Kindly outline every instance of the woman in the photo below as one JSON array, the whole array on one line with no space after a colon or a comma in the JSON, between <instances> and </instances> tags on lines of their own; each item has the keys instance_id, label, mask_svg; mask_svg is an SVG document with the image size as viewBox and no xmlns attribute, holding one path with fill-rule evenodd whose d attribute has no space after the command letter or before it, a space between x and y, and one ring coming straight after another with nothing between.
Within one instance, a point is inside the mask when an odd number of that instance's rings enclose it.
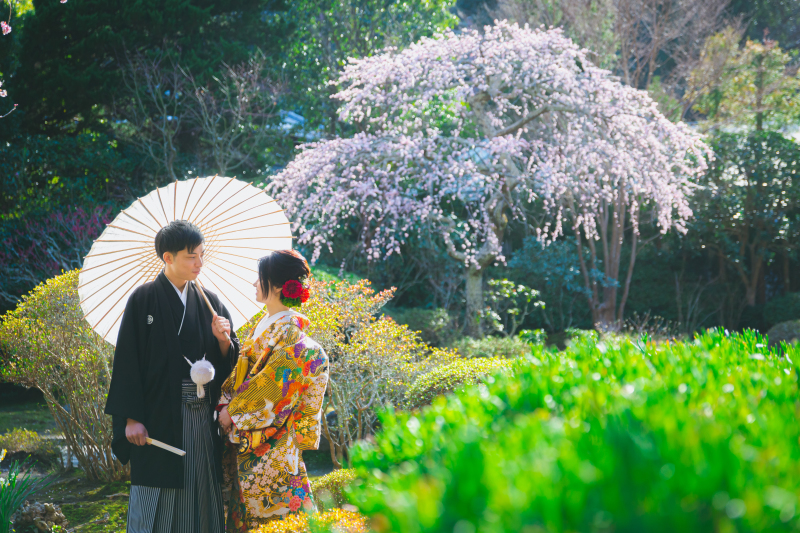
<instances>
[{"instance_id":1,"label":"woman","mask_svg":"<svg viewBox=\"0 0 800 533\"><path fill-rule=\"evenodd\" d=\"M296 310L308 297L308 290L303 285L310 273L306 260L296 250L275 251L260 260L258 265L259 279L255 284L258 302L266 304L267 313L252 330L243 344L236 368L223 384L219 409L219 422L232 445L228 447L224 461L227 466L224 493L228 496L227 531L244 532L291 513L314 509L301 451L318 448L323 397L328 381L328 359L323 349L303 332L311 322Z\"/></svg>"}]
</instances>

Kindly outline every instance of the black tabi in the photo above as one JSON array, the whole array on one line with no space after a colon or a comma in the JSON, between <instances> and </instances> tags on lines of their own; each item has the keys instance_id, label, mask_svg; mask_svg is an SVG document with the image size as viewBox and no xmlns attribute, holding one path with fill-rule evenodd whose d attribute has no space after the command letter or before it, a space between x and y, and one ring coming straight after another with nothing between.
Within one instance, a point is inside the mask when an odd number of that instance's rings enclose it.
<instances>
[{"instance_id":1,"label":"black tabi","mask_svg":"<svg viewBox=\"0 0 800 533\"><path fill-rule=\"evenodd\" d=\"M212 315L194 284L190 285L187 297L185 318L181 299L162 271L154 281L138 287L129 298L122 319L114 357L112 377L105 412L113 417L113 452L122 463L131 462L131 485L179 489L184 488L184 462L182 457L154 446L134 446L126 440L125 431L128 417L143 423L150 437L178 448L184 446L182 411L182 381L189 378L189 366L183 356L194 362L204 356L215 368L215 377L208 387L209 405L217 406L221 385L230 373L239 353L239 345L234 333L227 356L223 357L211 329ZM221 459L223 446L211 408L208 413L214 451L214 469L218 480L222 478ZM230 320L230 314L214 293L204 291L216 313Z\"/></svg>"}]
</instances>

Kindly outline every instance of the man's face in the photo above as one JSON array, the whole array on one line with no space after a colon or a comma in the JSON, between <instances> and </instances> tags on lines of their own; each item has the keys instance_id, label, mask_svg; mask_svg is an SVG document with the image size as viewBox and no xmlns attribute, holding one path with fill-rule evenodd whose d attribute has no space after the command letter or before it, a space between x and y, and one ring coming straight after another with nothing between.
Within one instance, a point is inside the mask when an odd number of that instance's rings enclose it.
<instances>
[{"instance_id":1,"label":"man's face","mask_svg":"<svg viewBox=\"0 0 800 533\"><path fill-rule=\"evenodd\" d=\"M174 256L167 251L164 255L166 266L171 276L181 279L191 281L195 280L199 274L203 265L204 247L202 243L190 252L186 249L180 251Z\"/></svg>"}]
</instances>

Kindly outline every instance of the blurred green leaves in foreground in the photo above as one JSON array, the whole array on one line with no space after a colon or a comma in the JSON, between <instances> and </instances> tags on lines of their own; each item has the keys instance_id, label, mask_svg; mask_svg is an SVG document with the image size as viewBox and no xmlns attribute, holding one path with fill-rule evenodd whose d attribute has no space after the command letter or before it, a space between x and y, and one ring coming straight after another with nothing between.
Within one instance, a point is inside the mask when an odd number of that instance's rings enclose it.
<instances>
[{"instance_id":1,"label":"blurred green leaves in foreground","mask_svg":"<svg viewBox=\"0 0 800 533\"><path fill-rule=\"evenodd\" d=\"M633 342L624 338L600 340L587 336L560 354L535 345L530 356L517 362L512 373L498 374L484 383L435 400L432 406L415 413L387 413L375 442L363 444L352 452L358 479L350 486L350 501L369 517L374 531L433 532L538 532L543 531L620 532L795 531L800 529L800 437L799 350L792 346L770 351L765 338L752 332L728 335L724 330L710 330L692 342L678 343Z\"/></svg>"}]
</instances>

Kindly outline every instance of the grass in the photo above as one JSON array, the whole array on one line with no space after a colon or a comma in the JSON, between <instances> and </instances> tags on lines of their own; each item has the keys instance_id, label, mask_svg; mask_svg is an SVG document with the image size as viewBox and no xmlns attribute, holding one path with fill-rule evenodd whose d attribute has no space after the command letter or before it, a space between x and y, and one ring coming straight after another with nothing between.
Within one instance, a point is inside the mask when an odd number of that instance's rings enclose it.
<instances>
[{"instance_id":1,"label":"grass","mask_svg":"<svg viewBox=\"0 0 800 533\"><path fill-rule=\"evenodd\" d=\"M50 431L55 431L57 427L46 405L43 400L29 400L14 402L4 398L0 409L0 435L15 428L24 428L41 434Z\"/></svg>"}]
</instances>

